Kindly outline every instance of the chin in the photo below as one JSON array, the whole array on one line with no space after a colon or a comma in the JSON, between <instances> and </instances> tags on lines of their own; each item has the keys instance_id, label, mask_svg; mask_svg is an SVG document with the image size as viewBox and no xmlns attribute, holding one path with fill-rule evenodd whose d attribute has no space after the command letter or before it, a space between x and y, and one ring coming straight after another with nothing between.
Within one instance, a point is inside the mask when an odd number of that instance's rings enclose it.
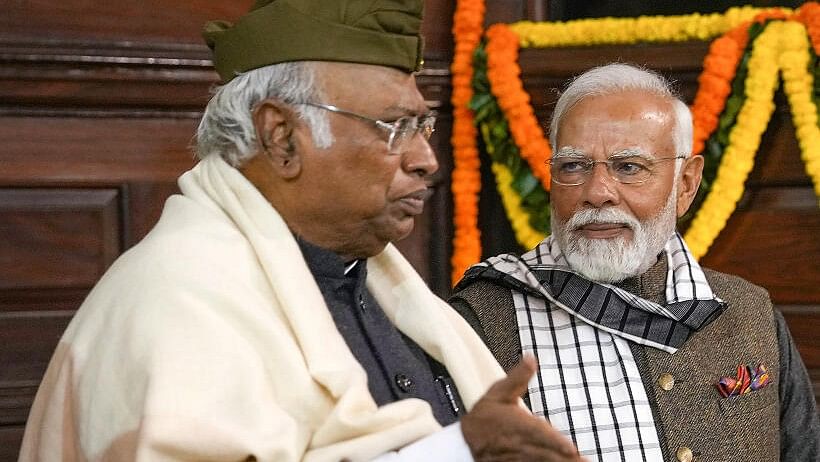
<instances>
[{"instance_id":1,"label":"chin","mask_svg":"<svg viewBox=\"0 0 820 462\"><path fill-rule=\"evenodd\" d=\"M581 236L571 238L564 252L570 268L579 273L589 280L607 283L615 283L637 275L649 268L652 263L647 264L647 248L643 245L636 245L635 241L623 238L603 239L591 239Z\"/></svg>"},{"instance_id":2,"label":"chin","mask_svg":"<svg viewBox=\"0 0 820 462\"><path fill-rule=\"evenodd\" d=\"M390 222L389 231L385 235L389 237L389 242L395 243L408 237L413 231L415 227L415 220L413 216L407 216L397 219L391 223Z\"/></svg>"}]
</instances>

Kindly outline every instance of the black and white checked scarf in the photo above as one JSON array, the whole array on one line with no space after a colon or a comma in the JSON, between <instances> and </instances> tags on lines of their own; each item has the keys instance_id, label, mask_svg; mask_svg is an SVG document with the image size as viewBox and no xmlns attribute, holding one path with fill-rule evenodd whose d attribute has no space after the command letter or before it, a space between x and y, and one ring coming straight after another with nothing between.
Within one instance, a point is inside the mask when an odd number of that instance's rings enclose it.
<instances>
[{"instance_id":1,"label":"black and white checked scarf","mask_svg":"<svg viewBox=\"0 0 820 462\"><path fill-rule=\"evenodd\" d=\"M472 280L489 278L512 289L522 349L538 358L539 369L530 383L529 398L534 413L548 418L554 427L571 437L581 453L592 460L607 461L662 460L662 454L649 401L628 342L632 341L674 353L690 335L716 318L723 311L724 303L713 294L700 267L695 261L680 235L675 233L663 249L668 263L666 294L667 305L662 306L609 284L595 283L570 270L555 240L551 236L522 257L506 254L491 258L469 269L461 284Z\"/></svg>"}]
</instances>

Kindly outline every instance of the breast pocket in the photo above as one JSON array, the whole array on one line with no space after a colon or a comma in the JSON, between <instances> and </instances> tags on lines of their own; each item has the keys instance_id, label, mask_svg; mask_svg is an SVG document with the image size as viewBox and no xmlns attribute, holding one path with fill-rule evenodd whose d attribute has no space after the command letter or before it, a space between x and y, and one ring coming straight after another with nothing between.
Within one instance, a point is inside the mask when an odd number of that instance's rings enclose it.
<instances>
[{"instance_id":1,"label":"breast pocket","mask_svg":"<svg viewBox=\"0 0 820 462\"><path fill-rule=\"evenodd\" d=\"M720 399L719 405L722 416L722 423L719 427L714 429L714 434L718 436L720 441L720 453L713 458L708 458L704 460L778 460L779 446L779 412L777 387L773 383L764 388L743 395Z\"/></svg>"},{"instance_id":2,"label":"breast pocket","mask_svg":"<svg viewBox=\"0 0 820 462\"><path fill-rule=\"evenodd\" d=\"M719 405L724 418L728 419L749 416L763 411L777 403L777 388L771 384L761 389L744 394L721 399Z\"/></svg>"}]
</instances>

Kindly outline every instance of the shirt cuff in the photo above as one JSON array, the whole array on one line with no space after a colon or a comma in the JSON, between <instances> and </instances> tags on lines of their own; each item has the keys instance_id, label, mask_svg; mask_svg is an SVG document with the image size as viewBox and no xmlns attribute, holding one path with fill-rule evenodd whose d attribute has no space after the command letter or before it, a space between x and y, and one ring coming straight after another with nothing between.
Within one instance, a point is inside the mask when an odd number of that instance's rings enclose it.
<instances>
[{"instance_id":1,"label":"shirt cuff","mask_svg":"<svg viewBox=\"0 0 820 462\"><path fill-rule=\"evenodd\" d=\"M387 453L373 460L373 462L407 462L423 460L427 462L474 462L468 446L463 436L459 423L454 423L413 443L408 445L396 452Z\"/></svg>"}]
</instances>

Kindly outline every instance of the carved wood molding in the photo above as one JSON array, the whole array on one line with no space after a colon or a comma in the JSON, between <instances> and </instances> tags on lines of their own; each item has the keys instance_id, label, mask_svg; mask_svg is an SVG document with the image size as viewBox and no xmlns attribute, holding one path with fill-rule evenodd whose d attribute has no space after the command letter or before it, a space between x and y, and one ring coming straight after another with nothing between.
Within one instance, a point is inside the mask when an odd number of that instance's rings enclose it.
<instances>
[{"instance_id":1,"label":"carved wood molding","mask_svg":"<svg viewBox=\"0 0 820 462\"><path fill-rule=\"evenodd\" d=\"M0 40L0 115L39 116L106 117L153 118L158 117L199 118L213 86L218 83L218 76L213 70L209 50L203 45L155 43L61 41L51 40L16 42ZM418 75L419 85L433 108L442 108L449 98L449 63L440 59L431 59L426 64L427 68Z\"/></svg>"}]
</instances>

